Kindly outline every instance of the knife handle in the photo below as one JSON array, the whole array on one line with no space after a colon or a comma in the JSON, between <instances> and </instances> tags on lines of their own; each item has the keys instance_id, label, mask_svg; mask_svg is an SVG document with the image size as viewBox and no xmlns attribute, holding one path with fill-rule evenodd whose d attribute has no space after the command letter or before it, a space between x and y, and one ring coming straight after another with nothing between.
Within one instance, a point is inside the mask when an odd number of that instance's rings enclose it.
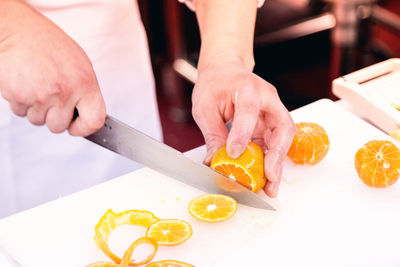
<instances>
[{"instance_id":1,"label":"knife handle","mask_svg":"<svg viewBox=\"0 0 400 267\"><path fill-rule=\"evenodd\" d=\"M74 111L72 121L75 121L78 116L79 116L79 112L77 108L75 106Z\"/></svg>"}]
</instances>

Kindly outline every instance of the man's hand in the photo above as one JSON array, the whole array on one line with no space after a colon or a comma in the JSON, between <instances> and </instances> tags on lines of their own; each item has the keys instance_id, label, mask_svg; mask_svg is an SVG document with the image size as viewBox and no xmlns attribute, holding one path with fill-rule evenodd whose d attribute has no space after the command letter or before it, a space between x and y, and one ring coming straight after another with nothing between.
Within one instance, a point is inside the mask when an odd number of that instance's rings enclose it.
<instances>
[{"instance_id":1,"label":"man's hand","mask_svg":"<svg viewBox=\"0 0 400 267\"><path fill-rule=\"evenodd\" d=\"M254 66L253 47L254 30L256 17L257 1L229 0L194 0L202 41L198 66L198 78L192 97L194 118L198 124L205 138L208 152L204 163L208 163L218 148L227 143L227 151L230 156L236 158L243 152L249 141L253 141L261 146L265 150L264 167L267 182L265 188L266 193L272 197L276 197L281 177L283 156L287 153L296 130L289 113L280 100L275 88L270 84L252 72ZM232 128L229 135L225 123L232 121Z\"/></svg>"},{"instance_id":2,"label":"man's hand","mask_svg":"<svg viewBox=\"0 0 400 267\"><path fill-rule=\"evenodd\" d=\"M83 50L56 25L26 4L22 1L16 0L3 0L0 4L0 90L2 97L8 101L13 112L19 116L26 116L31 123L37 125L46 124L50 131L58 133L68 129L71 135L86 136L103 126L105 118L105 105L91 63ZM79 112L79 117L71 123L75 106Z\"/></svg>"},{"instance_id":3,"label":"man's hand","mask_svg":"<svg viewBox=\"0 0 400 267\"><path fill-rule=\"evenodd\" d=\"M220 147L227 144L227 152L231 157L236 158L243 152L249 141L255 142L266 152L264 162L265 173L267 180L265 191L270 197L276 197L282 172L282 161L289 148L296 129L289 113L280 100L275 88L270 84L237 63L231 62L209 66L199 70L199 77L194 89L192 98L193 106L193 115L204 136L207 147L207 155L204 163L209 164L211 158ZM228 135L226 123L232 121L232 128Z\"/></svg>"}]
</instances>

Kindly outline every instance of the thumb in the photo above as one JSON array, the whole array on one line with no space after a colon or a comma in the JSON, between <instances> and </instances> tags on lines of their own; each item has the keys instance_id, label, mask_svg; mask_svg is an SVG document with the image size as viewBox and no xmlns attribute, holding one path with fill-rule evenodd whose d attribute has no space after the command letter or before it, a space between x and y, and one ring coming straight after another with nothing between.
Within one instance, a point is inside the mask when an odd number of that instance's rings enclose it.
<instances>
[{"instance_id":1,"label":"thumb","mask_svg":"<svg viewBox=\"0 0 400 267\"><path fill-rule=\"evenodd\" d=\"M223 120L217 111L211 112L210 111L206 112L202 112L198 113L197 111L193 111L193 115L194 119L198 125L204 137L207 149L207 154L204 160L204 164L209 165L213 156L219 148L225 145L227 140L228 132L227 128Z\"/></svg>"},{"instance_id":2,"label":"thumb","mask_svg":"<svg viewBox=\"0 0 400 267\"><path fill-rule=\"evenodd\" d=\"M71 124L68 129L70 134L74 136L87 136L103 126L104 124L106 115L105 104L100 92L100 91L94 93L86 95L79 100L76 105L79 115Z\"/></svg>"}]
</instances>

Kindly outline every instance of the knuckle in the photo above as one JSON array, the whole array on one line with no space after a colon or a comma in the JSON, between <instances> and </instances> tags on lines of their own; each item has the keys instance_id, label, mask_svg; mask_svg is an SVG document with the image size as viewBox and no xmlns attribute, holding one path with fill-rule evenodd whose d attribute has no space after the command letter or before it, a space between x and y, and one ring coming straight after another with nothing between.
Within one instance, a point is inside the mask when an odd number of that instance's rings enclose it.
<instances>
[{"instance_id":1,"label":"knuckle","mask_svg":"<svg viewBox=\"0 0 400 267\"><path fill-rule=\"evenodd\" d=\"M198 105L193 105L192 110L192 114L193 118L197 123L201 117L203 112L200 109Z\"/></svg>"},{"instance_id":2,"label":"knuckle","mask_svg":"<svg viewBox=\"0 0 400 267\"><path fill-rule=\"evenodd\" d=\"M24 105L28 103L30 99L29 96L21 91L13 91L12 97L14 101L15 102L19 104L23 104Z\"/></svg>"},{"instance_id":3,"label":"knuckle","mask_svg":"<svg viewBox=\"0 0 400 267\"><path fill-rule=\"evenodd\" d=\"M67 83L62 81L63 80L58 80L55 84L50 90L49 94L44 94L38 95L38 101L39 99L44 102L43 103L47 101L49 97L49 96L54 97L55 97L60 104L65 104L68 100L69 97L72 93L72 88Z\"/></svg>"},{"instance_id":4,"label":"knuckle","mask_svg":"<svg viewBox=\"0 0 400 267\"><path fill-rule=\"evenodd\" d=\"M292 121L291 120L288 126L288 129L291 135L294 136L297 131L297 128L294 122Z\"/></svg>"},{"instance_id":5,"label":"knuckle","mask_svg":"<svg viewBox=\"0 0 400 267\"><path fill-rule=\"evenodd\" d=\"M237 110L237 111L241 112L245 112L251 114L256 114L258 115L260 109L258 105L255 103L253 103L249 100L245 102L241 105L238 105Z\"/></svg>"},{"instance_id":6,"label":"knuckle","mask_svg":"<svg viewBox=\"0 0 400 267\"><path fill-rule=\"evenodd\" d=\"M41 105L42 105L46 104L48 100L48 96L45 92L41 91L40 91L36 93L35 99L35 103Z\"/></svg>"},{"instance_id":7,"label":"knuckle","mask_svg":"<svg viewBox=\"0 0 400 267\"><path fill-rule=\"evenodd\" d=\"M225 136L219 134L213 133L208 133L204 135L205 143L208 145L206 146L212 147L216 145L221 143L221 140L225 140Z\"/></svg>"},{"instance_id":8,"label":"knuckle","mask_svg":"<svg viewBox=\"0 0 400 267\"><path fill-rule=\"evenodd\" d=\"M12 99L11 91L7 89L0 89L1 96L7 101L11 101Z\"/></svg>"},{"instance_id":9,"label":"knuckle","mask_svg":"<svg viewBox=\"0 0 400 267\"><path fill-rule=\"evenodd\" d=\"M87 129L91 132L95 131L102 127L104 124L105 120L106 119L102 116L99 115L94 118L86 122Z\"/></svg>"},{"instance_id":10,"label":"knuckle","mask_svg":"<svg viewBox=\"0 0 400 267\"><path fill-rule=\"evenodd\" d=\"M80 85L82 85L87 88L92 88L97 82L96 76L95 75L93 71L91 65L82 67L79 73L78 77Z\"/></svg>"}]
</instances>

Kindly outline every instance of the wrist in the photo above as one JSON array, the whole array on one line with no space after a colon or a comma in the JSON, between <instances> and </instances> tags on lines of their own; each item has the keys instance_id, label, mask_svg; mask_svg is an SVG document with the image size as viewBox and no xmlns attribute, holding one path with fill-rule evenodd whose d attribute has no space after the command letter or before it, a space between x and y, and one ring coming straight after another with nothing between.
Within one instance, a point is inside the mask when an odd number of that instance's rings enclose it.
<instances>
[{"instance_id":1,"label":"wrist","mask_svg":"<svg viewBox=\"0 0 400 267\"><path fill-rule=\"evenodd\" d=\"M249 71L253 71L254 66L255 64L252 47L248 49L232 49L231 45L229 50L223 47L219 48L213 46L213 47L202 45L200 50L200 54L198 63L197 67L199 71L215 66L219 66L228 64L232 64L240 66Z\"/></svg>"}]
</instances>

